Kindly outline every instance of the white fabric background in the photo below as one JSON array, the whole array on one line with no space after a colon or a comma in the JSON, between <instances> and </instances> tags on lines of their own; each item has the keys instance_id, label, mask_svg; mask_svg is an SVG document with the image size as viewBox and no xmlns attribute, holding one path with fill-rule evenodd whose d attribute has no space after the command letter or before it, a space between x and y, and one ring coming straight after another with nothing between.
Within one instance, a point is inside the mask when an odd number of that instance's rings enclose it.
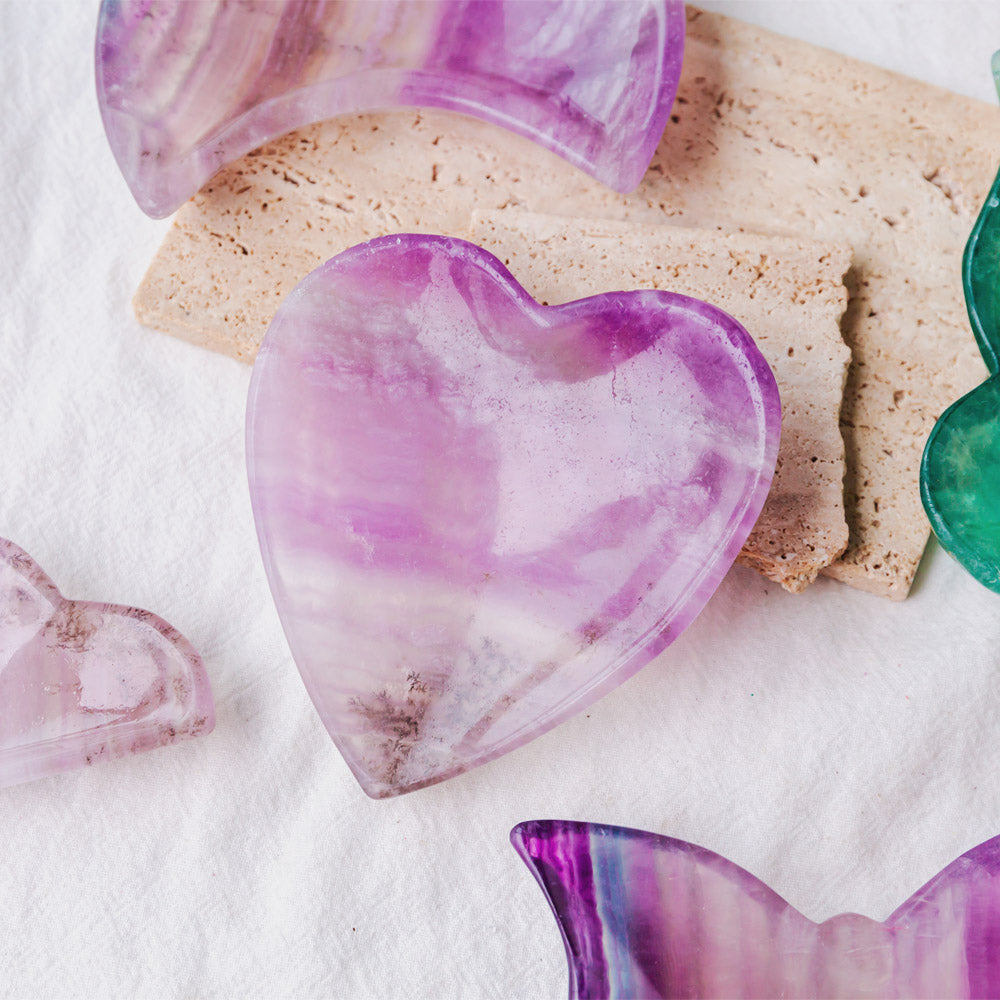
<instances>
[{"instance_id":1,"label":"white fabric background","mask_svg":"<svg viewBox=\"0 0 1000 1000\"><path fill-rule=\"evenodd\" d=\"M204 656L217 701L216 732L183 745L0 791L0 988L3 997L247 997L530 998L564 996L567 978L560 939L542 896L506 841L511 825L533 817L575 818L634 826L696 841L752 870L814 920L852 909L880 919L958 854L1000 831L1000 598L976 585L940 550L932 548L910 600L898 606L824 580L797 598L737 567L697 622L667 653L590 710L521 750L467 775L393 801L366 799L321 727L289 656L260 567L244 474L243 420L249 368L137 326L128 302L167 225L150 221L134 205L106 147L94 99L92 56L96 3L0 2L0 533L28 549L68 596L146 606L178 627ZM845 3L712 3L708 5L991 101L988 55L1000 44L1000 3Z\"/></svg>"}]
</instances>

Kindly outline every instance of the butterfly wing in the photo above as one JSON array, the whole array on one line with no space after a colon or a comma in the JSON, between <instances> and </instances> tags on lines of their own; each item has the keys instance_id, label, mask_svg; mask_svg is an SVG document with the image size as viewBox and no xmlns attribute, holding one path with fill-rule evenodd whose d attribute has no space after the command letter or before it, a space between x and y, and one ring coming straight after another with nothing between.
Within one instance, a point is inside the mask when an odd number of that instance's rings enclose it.
<instances>
[{"instance_id":1,"label":"butterfly wing","mask_svg":"<svg viewBox=\"0 0 1000 1000\"><path fill-rule=\"evenodd\" d=\"M9 541L0 538L0 787L47 775L83 764L157 747L212 728L214 716L211 693L202 660L186 640L158 616L136 608L66 600L32 558Z\"/></svg>"},{"instance_id":2,"label":"butterfly wing","mask_svg":"<svg viewBox=\"0 0 1000 1000\"><path fill-rule=\"evenodd\" d=\"M921 496L934 531L944 547L982 584L1000 593L1000 521L996 512L1000 503L1000 176L998 172L966 245L961 269L969 321L991 378L953 404L939 419L927 442L921 466ZM993 56L993 69L1000 92L1000 52Z\"/></svg>"},{"instance_id":3,"label":"butterfly wing","mask_svg":"<svg viewBox=\"0 0 1000 1000\"><path fill-rule=\"evenodd\" d=\"M897 939L897 967L905 961L911 966L905 977L908 996L1000 997L1000 836L978 846L955 860L906 901L884 922Z\"/></svg>"},{"instance_id":4,"label":"butterfly wing","mask_svg":"<svg viewBox=\"0 0 1000 1000\"><path fill-rule=\"evenodd\" d=\"M815 995L814 965L818 928L754 876L716 854L686 842L626 828L562 821L535 821L515 826L510 838L545 893L559 923L570 967L570 998L794 997Z\"/></svg>"}]
</instances>

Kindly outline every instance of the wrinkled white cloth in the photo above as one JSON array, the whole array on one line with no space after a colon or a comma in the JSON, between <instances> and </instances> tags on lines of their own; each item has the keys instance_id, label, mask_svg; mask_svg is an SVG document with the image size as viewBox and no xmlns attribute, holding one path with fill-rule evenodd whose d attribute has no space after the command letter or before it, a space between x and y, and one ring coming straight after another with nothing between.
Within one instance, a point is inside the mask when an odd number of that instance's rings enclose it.
<instances>
[{"instance_id":1,"label":"wrinkled white cloth","mask_svg":"<svg viewBox=\"0 0 1000 1000\"><path fill-rule=\"evenodd\" d=\"M180 629L203 655L216 696L216 732L185 744L0 791L0 996L7 998L534 998L565 996L566 970L559 934L541 894L507 842L508 829L519 820L550 817L618 823L690 839L750 869L814 920L853 910L881 919L959 853L1000 832L1000 598L972 582L940 549L932 548L909 601L896 605L823 580L797 598L737 567L701 617L664 656L589 710L517 752L452 781L395 800L374 802L363 795L317 718L287 650L261 568L246 489L242 432L249 368L138 326L129 301L167 226L147 219L132 202L104 140L92 80L96 3L0 2L0 436L0 532L30 552L68 596L148 607ZM1000 6L994 3L845 3L713 3L709 6L991 101L988 55L1000 42Z\"/></svg>"}]
</instances>

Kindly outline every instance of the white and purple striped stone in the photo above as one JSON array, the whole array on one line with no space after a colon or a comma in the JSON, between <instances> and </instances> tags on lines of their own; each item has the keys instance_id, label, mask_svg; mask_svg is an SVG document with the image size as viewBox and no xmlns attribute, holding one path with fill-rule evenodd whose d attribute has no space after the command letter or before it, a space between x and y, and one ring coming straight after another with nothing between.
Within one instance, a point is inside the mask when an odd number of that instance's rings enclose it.
<instances>
[{"instance_id":1,"label":"white and purple striped stone","mask_svg":"<svg viewBox=\"0 0 1000 1000\"><path fill-rule=\"evenodd\" d=\"M294 658L323 721L366 792L377 797L399 794L450 777L514 749L594 702L671 644L707 602L744 543L770 488L779 437L780 405L773 375L745 330L732 317L701 301L662 291L612 293L549 308L534 302L496 258L470 242L434 236L387 236L350 249L311 273L284 301L269 329L255 364L248 407L247 450L251 496L266 572Z\"/></svg>"},{"instance_id":2,"label":"white and purple striped stone","mask_svg":"<svg viewBox=\"0 0 1000 1000\"><path fill-rule=\"evenodd\" d=\"M632 190L644 175L670 112L680 73L685 27L683 3L677 0L336 0L103 0L97 32L96 70L99 105L111 149L140 207L154 217L166 216L197 191L223 164L296 127L338 115L403 106L432 106L475 116L531 138L619 191Z\"/></svg>"},{"instance_id":3,"label":"white and purple striped stone","mask_svg":"<svg viewBox=\"0 0 1000 1000\"><path fill-rule=\"evenodd\" d=\"M806 918L754 876L715 853L686 842L631 829L578 822L547 820L522 823L512 830L511 841L540 884L558 921L569 963L570 998L727 998L882 998L964 998L1000 996L1000 836L960 856L881 923L857 914L841 914L819 924Z\"/></svg>"}]
</instances>

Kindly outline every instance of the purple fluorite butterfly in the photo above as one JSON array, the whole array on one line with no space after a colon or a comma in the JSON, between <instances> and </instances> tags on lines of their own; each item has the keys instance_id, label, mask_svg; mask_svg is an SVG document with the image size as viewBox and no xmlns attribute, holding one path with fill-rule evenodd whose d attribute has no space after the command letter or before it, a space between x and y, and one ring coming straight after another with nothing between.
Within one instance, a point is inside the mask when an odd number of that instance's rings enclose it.
<instances>
[{"instance_id":1,"label":"purple fluorite butterfly","mask_svg":"<svg viewBox=\"0 0 1000 1000\"><path fill-rule=\"evenodd\" d=\"M569 959L570 998L896 998L1000 997L1000 836L957 858L880 924L858 914L843 914L818 924L807 919L754 876L713 852L683 841L625 828L565 821L534 821L515 826L510 839L543 889L557 919Z\"/></svg>"},{"instance_id":2,"label":"purple fluorite butterfly","mask_svg":"<svg viewBox=\"0 0 1000 1000\"><path fill-rule=\"evenodd\" d=\"M20 547L0 538L0 786L14 784L91 763L161 746L214 728L214 706L208 680L200 657L182 635L156 615L136 608L67 600L39 567Z\"/></svg>"},{"instance_id":3,"label":"purple fluorite butterfly","mask_svg":"<svg viewBox=\"0 0 1000 1000\"><path fill-rule=\"evenodd\" d=\"M341 114L400 106L434 106L476 116L530 137L619 191L632 190L645 172L667 120L680 74L684 35L684 8L680 0L413 0L228 0L103 0L96 49L98 101L112 151L140 207L157 218L171 213L227 162L296 127Z\"/></svg>"},{"instance_id":4,"label":"purple fluorite butterfly","mask_svg":"<svg viewBox=\"0 0 1000 1000\"><path fill-rule=\"evenodd\" d=\"M607 294L550 308L537 304L491 254L465 241L433 236L388 236L348 250L312 273L287 297L270 326L254 368L248 409L247 450L251 496L267 575L294 658L323 721L367 793L386 797L439 781L514 749L585 707L633 674L679 635L711 596L748 535L768 492L779 440L780 406L773 376L745 330L728 315L700 301L661 291Z\"/></svg>"}]
</instances>

